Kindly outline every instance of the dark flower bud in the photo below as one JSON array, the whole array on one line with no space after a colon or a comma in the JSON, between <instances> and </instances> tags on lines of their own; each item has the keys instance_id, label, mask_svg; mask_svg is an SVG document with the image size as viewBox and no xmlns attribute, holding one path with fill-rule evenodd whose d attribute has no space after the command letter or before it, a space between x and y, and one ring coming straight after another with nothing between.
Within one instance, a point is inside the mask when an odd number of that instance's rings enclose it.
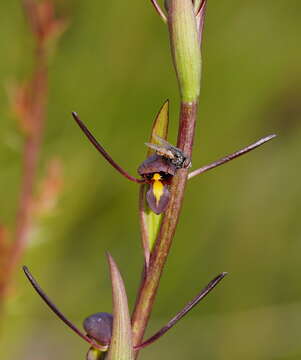
<instances>
[{"instance_id":1,"label":"dark flower bud","mask_svg":"<svg viewBox=\"0 0 301 360\"><path fill-rule=\"evenodd\" d=\"M94 339L102 345L107 345L111 342L112 332L113 317L110 313L100 312L87 317L83 322L83 326L88 336Z\"/></svg>"}]
</instances>

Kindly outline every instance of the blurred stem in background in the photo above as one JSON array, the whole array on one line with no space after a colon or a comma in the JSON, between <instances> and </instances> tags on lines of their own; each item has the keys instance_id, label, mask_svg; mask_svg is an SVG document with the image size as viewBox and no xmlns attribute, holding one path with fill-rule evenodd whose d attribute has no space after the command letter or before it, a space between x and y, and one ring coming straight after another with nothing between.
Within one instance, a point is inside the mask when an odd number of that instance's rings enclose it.
<instances>
[{"instance_id":1,"label":"blurred stem in background","mask_svg":"<svg viewBox=\"0 0 301 360\"><path fill-rule=\"evenodd\" d=\"M43 136L48 94L48 63L55 46L55 42L65 29L65 22L57 19L54 14L54 3L50 0L39 2L35 0L22 0L24 12L34 38L35 45L34 60L34 67L32 75L24 84L20 84L15 90L11 102L12 109L18 119L18 125L23 136L22 165L22 172L20 186L20 193L15 222L15 228L10 231L12 240L8 242L8 231L2 229L0 237L1 247L5 243L5 251L1 251L0 288L0 305L2 310L13 276L14 272L20 263L21 258L27 246L35 212L46 195L56 197L60 186L54 186L55 181L52 176L59 168L57 163L48 163L49 171L42 183L42 193L39 197L35 197L35 186L37 182L37 171Z\"/></svg>"}]
</instances>

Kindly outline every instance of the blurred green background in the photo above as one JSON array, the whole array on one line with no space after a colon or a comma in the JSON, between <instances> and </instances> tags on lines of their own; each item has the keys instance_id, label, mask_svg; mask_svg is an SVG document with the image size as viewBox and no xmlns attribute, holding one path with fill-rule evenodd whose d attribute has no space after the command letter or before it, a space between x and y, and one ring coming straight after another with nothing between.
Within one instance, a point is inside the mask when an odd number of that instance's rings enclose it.
<instances>
[{"instance_id":1,"label":"blurred green background","mask_svg":"<svg viewBox=\"0 0 301 360\"><path fill-rule=\"evenodd\" d=\"M182 214L168 263L165 270L149 329L149 334L165 323L212 278L221 271L228 271L229 275L217 289L171 332L142 353L141 359L174 359L238 360L264 359L295 360L301 357L301 284L300 280L301 236L301 200L300 181L301 127L300 0L213 1L209 0L203 46L203 82L193 161L193 168L203 165L271 133L277 133L279 137L256 151L191 181L188 187ZM50 92L47 123L40 165L40 176L44 173L47 162L53 157L60 158L63 165L64 187L57 208L37 224L23 262L28 265L43 287L63 312L79 326L86 316L99 311L111 311L111 294L105 251L109 250L119 265L126 283L129 299L132 307L139 280L142 261L137 212L138 188L118 175L87 142L70 116L70 111L77 111L111 155L133 174L144 158L152 120L166 97L171 100L171 118L170 141L175 143L179 100L177 85L170 58L167 29L156 15L148 0L116 1L66 1L57 2L61 12L70 16L70 27L62 38L50 69ZM33 43L18 0L0 2L0 38L1 48L0 71L0 103L1 223L13 226L19 186L22 142L9 108L5 85L27 77L31 70ZM8 302L0 349L1 359L43 360L84 359L88 346L53 315L34 292L19 269L15 278L15 286Z\"/></svg>"}]
</instances>

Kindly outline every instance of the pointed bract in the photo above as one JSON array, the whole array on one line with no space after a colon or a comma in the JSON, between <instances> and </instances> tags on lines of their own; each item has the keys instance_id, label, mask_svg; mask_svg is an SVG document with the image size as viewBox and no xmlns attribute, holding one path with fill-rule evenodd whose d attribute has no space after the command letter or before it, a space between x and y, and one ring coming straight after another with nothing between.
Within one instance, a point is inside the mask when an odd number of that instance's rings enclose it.
<instances>
[{"instance_id":1,"label":"pointed bract","mask_svg":"<svg viewBox=\"0 0 301 360\"><path fill-rule=\"evenodd\" d=\"M162 218L161 214L157 215L156 213L151 210L146 201L146 194L149 189L149 185L144 185L140 193L140 210L139 208L140 216L140 220L142 232L142 241L144 250L144 254L146 265L148 265L150 253L152 249L158 234ZM153 123L151 134L149 141L151 143L156 143L156 139L155 136L159 136L164 139L167 139L169 122L169 100L166 100L160 109ZM154 153L150 148L147 152L147 158Z\"/></svg>"},{"instance_id":2,"label":"pointed bract","mask_svg":"<svg viewBox=\"0 0 301 360\"><path fill-rule=\"evenodd\" d=\"M134 356L132 342L132 333L130 317L129 313L127 297L122 277L121 276L116 264L110 254L108 254L108 259L110 270L111 280L112 284L113 306L113 326L112 337L107 357L107 360L134 360Z\"/></svg>"},{"instance_id":3,"label":"pointed bract","mask_svg":"<svg viewBox=\"0 0 301 360\"><path fill-rule=\"evenodd\" d=\"M156 137L157 136L167 140L169 121L169 100L166 100L159 111L154 121L149 142L151 143L155 143L157 142ZM149 150L146 156L150 156L153 152L152 150Z\"/></svg>"}]
</instances>

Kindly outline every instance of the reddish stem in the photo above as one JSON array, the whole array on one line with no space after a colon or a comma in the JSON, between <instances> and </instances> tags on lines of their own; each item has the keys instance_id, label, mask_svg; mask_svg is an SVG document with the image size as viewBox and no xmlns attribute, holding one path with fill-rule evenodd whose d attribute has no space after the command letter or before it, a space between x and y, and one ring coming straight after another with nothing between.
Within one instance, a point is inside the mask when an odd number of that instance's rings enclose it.
<instances>
[{"instance_id":1,"label":"reddish stem","mask_svg":"<svg viewBox=\"0 0 301 360\"><path fill-rule=\"evenodd\" d=\"M134 346L139 345L142 341L147 324L150 316L160 280L162 274L179 218L188 174L188 169L179 169L173 179L170 190L171 195L169 205L162 222L158 238L150 258L150 262L149 267L142 280L143 281L140 288L132 318L133 336L133 340ZM191 158L194 135L195 124L197 113L197 103L182 103L180 111L180 122L177 146L187 154ZM136 355L139 355L137 350Z\"/></svg>"},{"instance_id":2,"label":"reddish stem","mask_svg":"<svg viewBox=\"0 0 301 360\"><path fill-rule=\"evenodd\" d=\"M36 59L36 63L35 70L24 95L26 98L26 109L21 119L20 119L26 130L22 155L22 174L19 199L15 224L14 240L9 249L9 255L2 272L0 282L0 301L3 302L14 271L20 262L20 259L26 247L31 224L31 211L33 200L34 186L36 175L44 125L48 86L48 74L46 62L46 55L43 41L37 40Z\"/></svg>"}]
</instances>

